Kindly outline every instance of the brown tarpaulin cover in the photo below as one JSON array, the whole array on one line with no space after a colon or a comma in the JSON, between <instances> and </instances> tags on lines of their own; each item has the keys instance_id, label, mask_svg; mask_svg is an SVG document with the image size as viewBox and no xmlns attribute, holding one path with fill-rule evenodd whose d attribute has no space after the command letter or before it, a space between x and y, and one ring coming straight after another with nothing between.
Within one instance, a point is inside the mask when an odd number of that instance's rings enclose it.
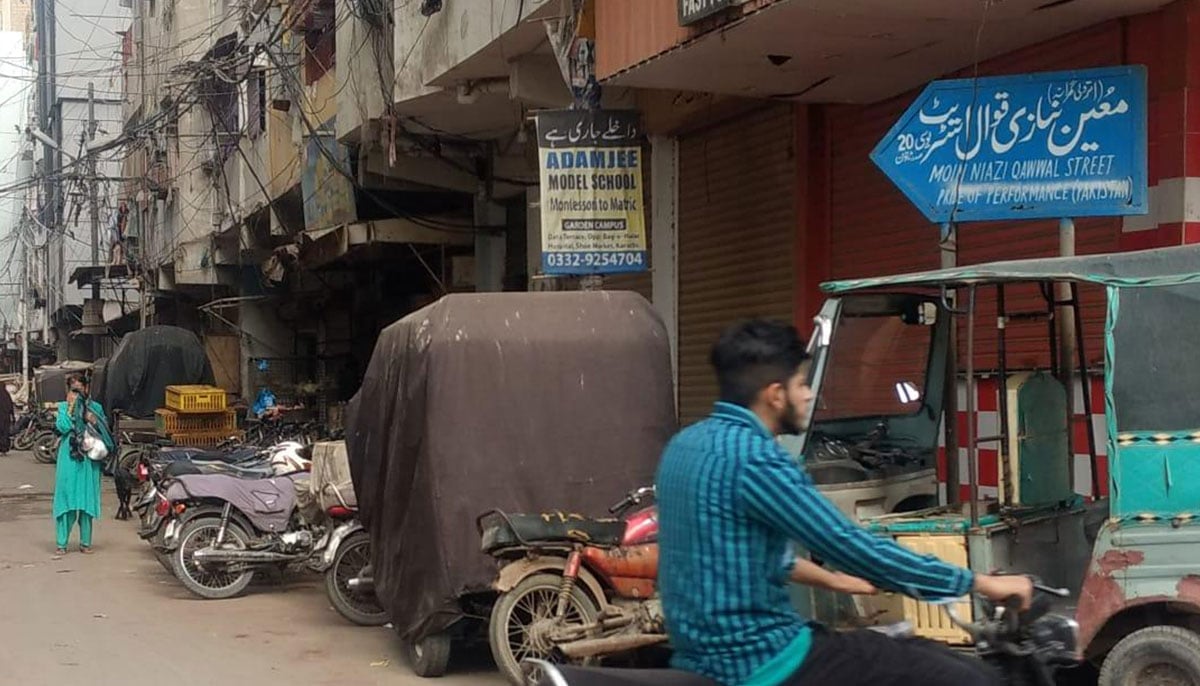
<instances>
[{"instance_id":1,"label":"brown tarpaulin cover","mask_svg":"<svg viewBox=\"0 0 1200 686\"><path fill-rule=\"evenodd\" d=\"M599 516L632 488L650 484L662 450L676 428L668 336L660 318L642 296L625 292L452 294L386 328L378 339L362 387L348 406L346 432L353 481L364 525L371 531L377 593L400 634L415 639L442 630L461 616L459 596L488 589L498 570L494 561L482 553L474 521L492 507L521 513L563 509Z\"/></svg>"}]
</instances>

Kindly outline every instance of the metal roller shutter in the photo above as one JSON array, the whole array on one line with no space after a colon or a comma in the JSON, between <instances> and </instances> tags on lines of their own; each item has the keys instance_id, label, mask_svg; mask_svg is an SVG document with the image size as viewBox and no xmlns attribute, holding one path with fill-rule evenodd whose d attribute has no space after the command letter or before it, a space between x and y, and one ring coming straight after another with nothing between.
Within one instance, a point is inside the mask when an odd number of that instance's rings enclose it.
<instances>
[{"instance_id":1,"label":"metal roller shutter","mask_svg":"<svg viewBox=\"0 0 1200 686\"><path fill-rule=\"evenodd\" d=\"M708 360L711 347L724 327L742 319L758 316L792 321L794 309L796 206L797 174L792 107L770 106L681 139L679 151L679 195L678 320L680 421L685 425L706 416L717 397L717 385Z\"/></svg>"}]
</instances>

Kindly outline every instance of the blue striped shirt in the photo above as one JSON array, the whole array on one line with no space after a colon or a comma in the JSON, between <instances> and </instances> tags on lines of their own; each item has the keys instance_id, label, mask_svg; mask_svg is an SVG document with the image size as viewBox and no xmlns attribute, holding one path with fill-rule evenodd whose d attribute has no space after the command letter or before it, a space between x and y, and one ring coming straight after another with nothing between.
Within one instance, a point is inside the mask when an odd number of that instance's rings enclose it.
<instances>
[{"instance_id":1,"label":"blue striped shirt","mask_svg":"<svg viewBox=\"0 0 1200 686\"><path fill-rule=\"evenodd\" d=\"M973 579L970 572L927 556L918 555L856 526L819 493L809 478L751 410L720 402L710 417L680 432L667 446L656 479L659 520L659 586L677 668L702 674L727 685L761 680L763 668L776 665L790 651L805 650L809 621L794 609L787 588L793 564L791 541L796 541L838 569L871 581L878 587L926 597L957 597L969 592ZM797 666L803 661L804 652L794 657Z\"/></svg>"}]
</instances>

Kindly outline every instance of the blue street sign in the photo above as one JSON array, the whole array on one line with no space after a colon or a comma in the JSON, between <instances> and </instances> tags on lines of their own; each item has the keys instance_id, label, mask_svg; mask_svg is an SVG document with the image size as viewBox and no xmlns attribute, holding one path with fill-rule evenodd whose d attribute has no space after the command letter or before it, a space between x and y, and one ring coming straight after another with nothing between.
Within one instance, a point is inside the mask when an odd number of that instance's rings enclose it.
<instances>
[{"instance_id":1,"label":"blue street sign","mask_svg":"<svg viewBox=\"0 0 1200 686\"><path fill-rule=\"evenodd\" d=\"M871 159L929 220L934 223L1060 217L1137 215L1147 213L1146 70L1139 65L1108 68L932 82L872 151Z\"/></svg>"}]
</instances>

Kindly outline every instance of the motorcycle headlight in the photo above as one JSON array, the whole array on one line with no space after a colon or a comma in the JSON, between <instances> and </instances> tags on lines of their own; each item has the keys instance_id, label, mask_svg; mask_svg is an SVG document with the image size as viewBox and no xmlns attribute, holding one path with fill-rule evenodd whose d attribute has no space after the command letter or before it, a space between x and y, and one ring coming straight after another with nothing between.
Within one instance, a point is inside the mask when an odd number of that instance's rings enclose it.
<instances>
[{"instance_id":1,"label":"motorcycle headlight","mask_svg":"<svg viewBox=\"0 0 1200 686\"><path fill-rule=\"evenodd\" d=\"M1063 616L1050 614L1044 616L1035 622L1031 628L1031 636L1039 652L1046 656L1050 662L1058 664L1074 664L1080 661L1081 657L1078 653L1078 624L1072 619Z\"/></svg>"}]
</instances>

